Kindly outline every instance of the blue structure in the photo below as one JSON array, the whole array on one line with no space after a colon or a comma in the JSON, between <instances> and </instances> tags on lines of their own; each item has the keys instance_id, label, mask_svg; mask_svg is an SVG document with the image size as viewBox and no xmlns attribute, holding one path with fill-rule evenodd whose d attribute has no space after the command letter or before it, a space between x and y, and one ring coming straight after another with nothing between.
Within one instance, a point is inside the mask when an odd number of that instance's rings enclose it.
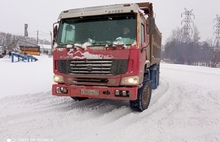
<instances>
[{"instance_id":1,"label":"blue structure","mask_svg":"<svg viewBox=\"0 0 220 142\"><path fill-rule=\"evenodd\" d=\"M15 53L12 52L11 55L11 61L14 62L18 62L20 61L27 62L25 61L30 62L36 61L39 60L35 57L31 55L27 55ZM17 58L17 61L15 61L15 58Z\"/></svg>"}]
</instances>

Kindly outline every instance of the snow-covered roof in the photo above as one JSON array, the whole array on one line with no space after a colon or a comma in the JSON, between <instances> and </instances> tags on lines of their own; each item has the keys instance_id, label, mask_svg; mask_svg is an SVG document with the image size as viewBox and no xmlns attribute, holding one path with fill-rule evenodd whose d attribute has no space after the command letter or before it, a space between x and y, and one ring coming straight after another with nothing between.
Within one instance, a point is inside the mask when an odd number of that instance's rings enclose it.
<instances>
[{"instance_id":1,"label":"snow-covered roof","mask_svg":"<svg viewBox=\"0 0 220 142\"><path fill-rule=\"evenodd\" d=\"M51 49L51 45L41 44L39 44L40 48L43 49Z\"/></svg>"}]
</instances>

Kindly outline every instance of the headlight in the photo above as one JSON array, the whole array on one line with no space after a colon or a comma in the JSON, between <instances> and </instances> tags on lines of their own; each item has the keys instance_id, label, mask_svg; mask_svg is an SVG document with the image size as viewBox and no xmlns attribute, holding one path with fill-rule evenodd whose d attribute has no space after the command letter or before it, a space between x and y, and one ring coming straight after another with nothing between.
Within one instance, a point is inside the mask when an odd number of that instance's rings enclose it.
<instances>
[{"instance_id":1,"label":"headlight","mask_svg":"<svg viewBox=\"0 0 220 142\"><path fill-rule=\"evenodd\" d=\"M54 79L53 77L54 81L54 82L59 83L64 83L64 81L63 76L59 75L54 75Z\"/></svg>"},{"instance_id":2,"label":"headlight","mask_svg":"<svg viewBox=\"0 0 220 142\"><path fill-rule=\"evenodd\" d=\"M127 77L123 77L121 81L121 85L138 85L139 83L139 77L137 76L131 76Z\"/></svg>"}]
</instances>

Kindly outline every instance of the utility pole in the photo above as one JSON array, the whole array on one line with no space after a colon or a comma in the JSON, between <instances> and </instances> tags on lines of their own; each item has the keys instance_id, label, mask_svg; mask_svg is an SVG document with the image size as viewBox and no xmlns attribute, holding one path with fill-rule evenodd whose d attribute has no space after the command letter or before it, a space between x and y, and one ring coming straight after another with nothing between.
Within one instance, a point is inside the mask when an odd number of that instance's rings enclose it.
<instances>
[{"instance_id":1,"label":"utility pole","mask_svg":"<svg viewBox=\"0 0 220 142\"><path fill-rule=\"evenodd\" d=\"M26 54L26 46L25 48L26 41L26 37L28 37L28 24L24 24L24 42L25 40L24 47L24 54Z\"/></svg>"},{"instance_id":2,"label":"utility pole","mask_svg":"<svg viewBox=\"0 0 220 142\"><path fill-rule=\"evenodd\" d=\"M216 15L216 18L212 21L215 22L216 20L216 23L213 28L215 29L214 33L215 37L214 43L214 47L219 48L220 46L220 16Z\"/></svg>"},{"instance_id":3,"label":"utility pole","mask_svg":"<svg viewBox=\"0 0 220 142\"><path fill-rule=\"evenodd\" d=\"M39 40L38 42L39 36L39 31L37 29L37 46L38 44Z\"/></svg>"},{"instance_id":4,"label":"utility pole","mask_svg":"<svg viewBox=\"0 0 220 142\"><path fill-rule=\"evenodd\" d=\"M195 26L194 25L194 21L193 23L192 16L195 20L195 15L192 13L193 9L191 10L190 11L185 8L185 10L184 8L185 12L181 14L181 17L185 16L185 17L181 22L181 26L183 23L183 27L181 29L183 33L185 40L184 38L185 42L187 40L189 40L193 33L193 29L191 25Z\"/></svg>"}]
</instances>

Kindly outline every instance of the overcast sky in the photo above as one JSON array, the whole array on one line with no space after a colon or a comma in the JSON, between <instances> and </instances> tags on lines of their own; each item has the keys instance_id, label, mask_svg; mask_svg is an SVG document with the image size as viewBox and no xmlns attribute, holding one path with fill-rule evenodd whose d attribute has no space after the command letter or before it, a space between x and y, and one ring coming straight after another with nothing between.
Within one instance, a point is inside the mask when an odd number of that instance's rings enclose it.
<instances>
[{"instance_id":1,"label":"overcast sky","mask_svg":"<svg viewBox=\"0 0 220 142\"><path fill-rule=\"evenodd\" d=\"M44 39L50 39L50 35L49 32L52 31L52 24L56 21L58 16L62 10L84 7L100 5L120 3L128 3L143 2L143 0L111 0L107 1L101 0L90 0L92 1L84 0L0 0L0 31L3 32L10 33L18 35L24 35L24 23L28 24L28 31L30 37L37 37L37 29L39 32L39 38ZM185 13L184 8L191 10L193 9L193 13L195 16L194 25L197 25L201 37L201 41L204 41L208 39L214 39L213 35L214 31L213 27L216 23L215 19L217 14L220 16L220 0L152 0L148 2L152 2L154 7L154 11L156 15L156 22L159 28L163 35L163 44L171 34L172 30L178 27L182 28L181 22L183 18L180 13Z\"/></svg>"}]
</instances>

